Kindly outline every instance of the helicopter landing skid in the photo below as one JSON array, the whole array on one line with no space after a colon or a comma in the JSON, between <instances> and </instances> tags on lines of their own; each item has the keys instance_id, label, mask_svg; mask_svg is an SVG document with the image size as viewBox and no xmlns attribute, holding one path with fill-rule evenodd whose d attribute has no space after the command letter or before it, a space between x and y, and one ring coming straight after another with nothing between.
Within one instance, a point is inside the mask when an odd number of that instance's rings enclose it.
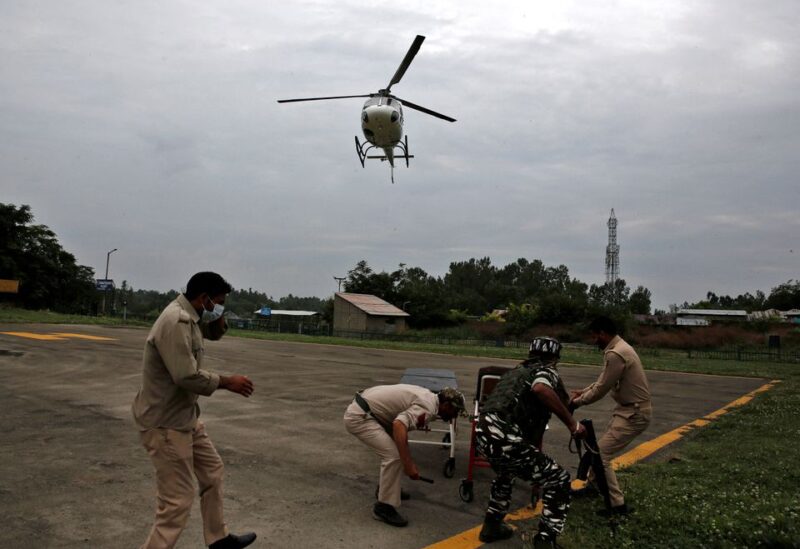
<instances>
[{"instance_id":1,"label":"helicopter landing skid","mask_svg":"<svg viewBox=\"0 0 800 549\"><path fill-rule=\"evenodd\" d=\"M363 167L365 167L365 159L377 159L383 161L389 160L385 154L381 155L368 155L369 150L377 148L377 146L368 144L368 142L361 143L356 135L355 138L355 143L358 157ZM395 158L403 158L408 168L409 165L409 159L414 157L414 155L408 155L408 138L406 135L404 141L399 142L393 147L403 153L394 157Z\"/></svg>"}]
</instances>

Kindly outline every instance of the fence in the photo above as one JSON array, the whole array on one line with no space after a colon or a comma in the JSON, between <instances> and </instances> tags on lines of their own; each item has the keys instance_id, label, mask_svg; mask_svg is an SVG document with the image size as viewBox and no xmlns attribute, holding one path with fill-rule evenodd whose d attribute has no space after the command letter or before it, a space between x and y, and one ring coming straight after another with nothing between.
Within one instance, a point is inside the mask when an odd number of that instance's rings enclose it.
<instances>
[{"instance_id":1,"label":"fence","mask_svg":"<svg viewBox=\"0 0 800 549\"><path fill-rule=\"evenodd\" d=\"M330 336L330 326L325 324L320 324L309 322L268 319L255 319L227 318L229 327L238 329L260 331L279 333L286 333L316 336Z\"/></svg>"},{"instance_id":2,"label":"fence","mask_svg":"<svg viewBox=\"0 0 800 549\"><path fill-rule=\"evenodd\" d=\"M764 361L788 363L800 363L800 352L794 351L789 352L777 350L765 351L760 351L741 349L731 349L727 350L688 350L688 358L700 358L724 360L751 361Z\"/></svg>"},{"instance_id":3,"label":"fence","mask_svg":"<svg viewBox=\"0 0 800 549\"><path fill-rule=\"evenodd\" d=\"M348 331L334 330L330 335L343 338L365 340L374 340L415 343L421 344L465 346L496 347L505 348L528 348L530 341L524 341L513 339L497 338L499 339L488 339L466 338L450 336L427 336L400 334L394 334Z\"/></svg>"},{"instance_id":4,"label":"fence","mask_svg":"<svg viewBox=\"0 0 800 549\"><path fill-rule=\"evenodd\" d=\"M530 344L530 340L525 340L502 338L489 339L471 338L452 336L428 336L412 334L392 334L388 333L333 330L331 325L306 323L297 321L257 319L228 319L229 326L237 329L319 336L326 336L365 341L384 341L449 346L465 346L522 349L527 350ZM595 348L591 346L576 344L564 344L564 347L584 350Z\"/></svg>"}]
</instances>

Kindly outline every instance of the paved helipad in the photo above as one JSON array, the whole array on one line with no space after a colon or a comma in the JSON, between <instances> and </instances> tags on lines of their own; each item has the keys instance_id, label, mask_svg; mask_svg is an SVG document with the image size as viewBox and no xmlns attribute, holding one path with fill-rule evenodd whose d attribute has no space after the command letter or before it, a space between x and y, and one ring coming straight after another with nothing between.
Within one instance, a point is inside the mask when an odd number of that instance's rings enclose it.
<instances>
[{"instance_id":1,"label":"paved helipad","mask_svg":"<svg viewBox=\"0 0 800 549\"><path fill-rule=\"evenodd\" d=\"M398 381L406 367L454 370L461 388L471 401L478 367L491 364L514 365L511 361L309 344L272 342L230 337L207 343L207 367L221 372L246 374L253 379L257 391L249 400L224 391L201 400L202 418L226 465L226 519L233 531L255 530L260 536L254 547L293 548L423 548L481 523L492 473L480 468L475 477L475 502L463 503L458 495L459 480L466 472L469 424L461 419L455 478L445 479L441 471L447 452L435 446L411 446L423 475L435 478L436 484L405 483L413 498L401 507L411 525L398 530L371 519L378 468L377 458L343 429L342 416L356 389ZM0 516L4 516L4 545L11 547L137 548L148 534L155 503L153 473L130 416L130 403L139 386L142 350L147 330L88 326L0 324L0 400L3 412L3 436L0 445ZM649 440L714 411L764 384L764 380L648 371L654 402L654 421L639 442ZM567 452L567 431L556 419L545 439L546 452L574 470L577 458ZM568 388L585 386L600 373L597 367L561 366ZM178 548L203 547L198 503ZM601 428L608 417L612 400L608 399L580 411L580 417L592 417ZM517 507L526 505L524 485L518 484L515 494ZM492 546L519 546L519 539Z\"/></svg>"}]
</instances>

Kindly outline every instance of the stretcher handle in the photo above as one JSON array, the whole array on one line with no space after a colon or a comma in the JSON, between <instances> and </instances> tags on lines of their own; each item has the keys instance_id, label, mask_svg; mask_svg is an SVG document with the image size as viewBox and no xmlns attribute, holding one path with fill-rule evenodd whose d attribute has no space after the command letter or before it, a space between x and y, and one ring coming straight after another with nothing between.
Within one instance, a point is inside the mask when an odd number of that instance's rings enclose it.
<instances>
[{"instance_id":1,"label":"stretcher handle","mask_svg":"<svg viewBox=\"0 0 800 549\"><path fill-rule=\"evenodd\" d=\"M422 481L433 485L434 481L433 479L421 476L416 480Z\"/></svg>"}]
</instances>

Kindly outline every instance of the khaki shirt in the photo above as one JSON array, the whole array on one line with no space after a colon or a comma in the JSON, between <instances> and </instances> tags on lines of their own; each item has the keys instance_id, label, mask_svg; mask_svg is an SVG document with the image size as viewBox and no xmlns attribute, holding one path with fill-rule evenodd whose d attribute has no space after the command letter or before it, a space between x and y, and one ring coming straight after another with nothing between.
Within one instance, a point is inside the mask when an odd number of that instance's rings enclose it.
<instances>
[{"instance_id":1,"label":"khaki shirt","mask_svg":"<svg viewBox=\"0 0 800 549\"><path fill-rule=\"evenodd\" d=\"M144 349L142 382L141 387L133 402L132 409L136 424L142 430L157 428L165 428L182 431L190 431L195 427L200 411L197 401L199 395L210 396L218 387L220 378L218 374L202 370L204 350L203 342L205 325L199 324L199 316L185 296L181 294L164 309L150 330Z\"/></svg>"},{"instance_id":2,"label":"khaki shirt","mask_svg":"<svg viewBox=\"0 0 800 549\"><path fill-rule=\"evenodd\" d=\"M372 415L385 427L390 428L395 420L401 421L406 427L408 431L425 428L431 420L438 415L438 396L428 389L416 385L406 384L376 386L365 390L360 394L369 405Z\"/></svg>"},{"instance_id":3,"label":"khaki shirt","mask_svg":"<svg viewBox=\"0 0 800 549\"><path fill-rule=\"evenodd\" d=\"M574 400L579 405L586 405L598 401L610 391L613 399L617 402L620 407L650 403L650 388L642 364L636 352L630 345L617 335L612 339L604 350L604 368L597 381L584 389L581 396Z\"/></svg>"}]
</instances>

